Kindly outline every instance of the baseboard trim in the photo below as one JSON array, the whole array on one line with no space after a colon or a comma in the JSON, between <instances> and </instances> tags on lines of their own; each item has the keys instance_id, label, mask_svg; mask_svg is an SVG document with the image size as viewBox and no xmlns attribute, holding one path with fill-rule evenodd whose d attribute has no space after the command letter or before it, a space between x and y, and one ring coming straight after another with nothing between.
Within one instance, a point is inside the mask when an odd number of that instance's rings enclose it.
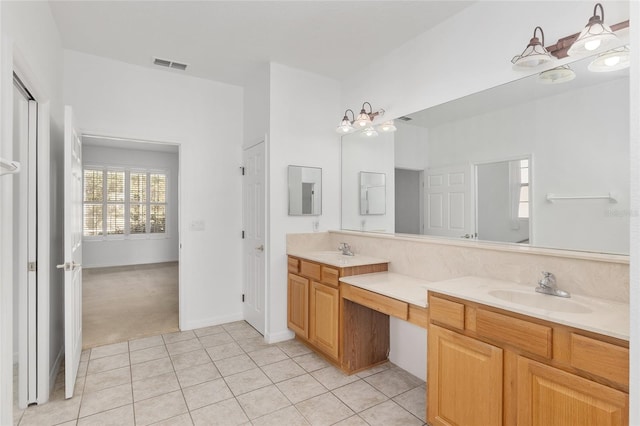
<instances>
[{"instance_id":1,"label":"baseboard trim","mask_svg":"<svg viewBox=\"0 0 640 426\"><path fill-rule=\"evenodd\" d=\"M223 324L231 322L240 321L244 319L244 316L242 312L224 316L222 316L209 318L200 320L190 321L185 321L185 323L180 326L181 331L191 330L206 327Z\"/></svg>"},{"instance_id":2,"label":"baseboard trim","mask_svg":"<svg viewBox=\"0 0 640 426\"><path fill-rule=\"evenodd\" d=\"M280 331L275 333L266 333L265 336L265 341L269 344L276 343L292 339L295 335L293 332L287 329L287 330Z\"/></svg>"}]
</instances>

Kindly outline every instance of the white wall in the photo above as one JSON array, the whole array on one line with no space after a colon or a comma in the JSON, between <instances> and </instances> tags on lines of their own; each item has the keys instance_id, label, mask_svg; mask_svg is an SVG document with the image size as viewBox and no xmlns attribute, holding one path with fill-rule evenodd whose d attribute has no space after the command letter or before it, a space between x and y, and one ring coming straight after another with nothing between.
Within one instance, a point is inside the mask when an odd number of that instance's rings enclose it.
<instances>
[{"instance_id":1,"label":"white wall","mask_svg":"<svg viewBox=\"0 0 640 426\"><path fill-rule=\"evenodd\" d=\"M627 163L629 152L629 82L625 77L561 94L447 123L431 128L429 134L429 167L437 167L468 162L500 161L532 154L531 172L532 178L532 244L543 247L554 247L625 254L629 252L628 228L629 194L629 168L619 166ZM610 192L616 193L617 203L613 204L603 200L583 201L546 202L546 194L575 195L606 194ZM532 128L531 121L544 125Z\"/></svg>"},{"instance_id":2,"label":"white wall","mask_svg":"<svg viewBox=\"0 0 640 426\"><path fill-rule=\"evenodd\" d=\"M394 142L395 167L400 168L414 170L426 170L428 163L428 145L429 129L420 127L395 120L395 124L397 129L394 136L395 144Z\"/></svg>"},{"instance_id":3,"label":"white wall","mask_svg":"<svg viewBox=\"0 0 640 426\"><path fill-rule=\"evenodd\" d=\"M630 280L632 284L630 290L630 405L629 424L634 425L640 425L640 286L636 285L640 282L640 217L638 213L640 209L640 77L640 56L635 47L632 54L630 90L630 134L631 148L630 153L631 181L631 212L636 212L630 214L631 218ZM636 24L631 26L631 46L640 46L640 30ZM640 3L632 1L631 10L631 22L640 22Z\"/></svg>"},{"instance_id":4,"label":"white wall","mask_svg":"<svg viewBox=\"0 0 640 426\"><path fill-rule=\"evenodd\" d=\"M136 66L67 50L64 55L65 63L64 94L66 103L72 105L76 112L81 130L95 134L153 141L175 142L180 144L180 236L182 247L180 258L180 328L189 329L242 318L241 295L241 240L239 236L241 228L241 176L239 172L243 135L242 112L242 88L182 75L176 73ZM202 221L205 226L203 231L191 231L189 225L195 221Z\"/></svg>"},{"instance_id":5,"label":"white wall","mask_svg":"<svg viewBox=\"0 0 640 426\"><path fill-rule=\"evenodd\" d=\"M269 130L269 121L270 113L269 109L270 95L270 63L265 63L257 66L249 75L249 77L245 83L243 93L243 147L247 148L252 146L259 142L264 140Z\"/></svg>"},{"instance_id":6,"label":"white wall","mask_svg":"<svg viewBox=\"0 0 640 426\"><path fill-rule=\"evenodd\" d=\"M376 137L363 137L359 132L342 137L342 229L359 230L393 233L395 228L395 195L394 150L394 133L381 133ZM360 174L362 172L384 173L386 181L386 213L382 215L360 215Z\"/></svg>"},{"instance_id":7,"label":"white wall","mask_svg":"<svg viewBox=\"0 0 640 426\"><path fill-rule=\"evenodd\" d=\"M283 340L293 335L287 328L286 313L287 298L286 233L313 232L313 222L319 221L319 229L323 230L340 228L340 199L338 195L340 190L340 139L334 130L341 117L340 93L338 81L275 63L270 64L270 128L268 142L269 203L268 214L270 218L268 252L268 313L265 338L270 341ZM322 204L323 214L319 216L288 216L287 165L296 165L322 168Z\"/></svg>"},{"instance_id":8,"label":"white wall","mask_svg":"<svg viewBox=\"0 0 640 426\"><path fill-rule=\"evenodd\" d=\"M62 194L62 140L63 120L62 83L63 69L61 40L47 2L0 2L3 50L2 65L2 111L3 129L0 155L4 156L5 143L10 142L11 128L5 120L10 113L11 93L7 88L11 88L12 72L14 68L33 93L41 108L41 122L39 144L43 147L39 154L46 163L39 166L49 176L42 176L45 184L39 187L39 202L50 199L39 205L39 214L43 215L41 225L46 224L40 228L41 234L50 230L48 259L38 258L42 278L39 283L39 303L46 305L40 312L45 314L38 324L49 328L49 336L39 337L39 344L45 347L44 355L49 358L49 368L54 375L56 362L63 349L63 273L55 268L56 264L63 262L62 233L62 199L54 194ZM43 371L38 382L41 403L48 399L49 371ZM3 268L2 288L7 285L6 278L12 276L4 262L11 259L3 255ZM11 245L11 238L3 231L3 244ZM41 145L46 139L45 134L49 137L49 146ZM5 227L12 228L12 223L5 223ZM3 385L2 398L6 395ZM6 378L4 368L0 372ZM6 421L4 416L0 422ZM43 278L48 274L48 280Z\"/></svg>"},{"instance_id":9,"label":"white wall","mask_svg":"<svg viewBox=\"0 0 640 426\"><path fill-rule=\"evenodd\" d=\"M536 26L543 24L547 45L560 38L574 33L585 26L585 17L591 14L593 5L587 6L584 2L568 1L541 2L531 1L481 1L474 4L453 17L401 46L389 54L383 56L366 67L350 74L342 83L342 99L344 105L356 105L364 99L385 109L389 118L398 117L474 93L528 75L511 69L510 59L523 50ZM612 2L605 2L607 22L616 23L629 18L629 2ZM632 350L631 365L640 365L640 354ZM635 416L635 423L640 425L640 408ZM633 17L638 19L638 11L636 6ZM637 108L633 116L637 121L638 113ZM637 322L631 328L638 330ZM637 79L637 72L630 73ZM411 339L408 334L401 338ZM636 372L636 378L640 378L640 373ZM633 41L638 40L637 33ZM473 30L473 37L468 36Z\"/></svg>"},{"instance_id":10,"label":"white wall","mask_svg":"<svg viewBox=\"0 0 640 426\"><path fill-rule=\"evenodd\" d=\"M83 150L83 166L114 166L140 168L156 170L166 170L168 175L167 200L168 205L166 234L161 235L106 238L85 238L83 242L83 264L84 268L130 265L177 261L179 254L178 199L178 154L174 153L103 147L84 145Z\"/></svg>"}]
</instances>

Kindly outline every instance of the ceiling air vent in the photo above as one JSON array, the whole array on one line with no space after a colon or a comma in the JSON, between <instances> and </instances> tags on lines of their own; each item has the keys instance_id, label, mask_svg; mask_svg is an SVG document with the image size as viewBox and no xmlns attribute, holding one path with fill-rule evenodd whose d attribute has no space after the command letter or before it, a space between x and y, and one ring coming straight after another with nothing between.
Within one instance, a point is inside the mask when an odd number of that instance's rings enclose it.
<instances>
[{"instance_id":1,"label":"ceiling air vent","mask_svg":"<svg viewBox=\"0 0 640 426\"><path fill-rule=\"evenodd\" d=\"M405 116L400 116L402 117L398 117L397 119L403 121L411 121L412 119L412 118Z\"/></svg>"},{"instance_id":2,"label":"ceiling air vent","mask_svg":"<svg viewBox=\"0 0 640 426\"><path fill-rule=\"evenodd\" d=\"M153 64L161 66L171 68L179 70L186 70L187 66L187 64L172 61L158 58L154 58Z\"/></svg>"}]
</instances>

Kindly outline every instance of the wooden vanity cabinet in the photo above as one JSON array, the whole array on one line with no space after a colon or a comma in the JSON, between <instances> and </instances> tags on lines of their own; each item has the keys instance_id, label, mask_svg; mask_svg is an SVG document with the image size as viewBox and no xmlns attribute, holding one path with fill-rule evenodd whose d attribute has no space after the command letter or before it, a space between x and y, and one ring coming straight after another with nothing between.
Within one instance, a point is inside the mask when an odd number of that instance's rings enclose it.
<instances>
[{"instance_id":1,"label":"wooden vanity cabinet","mask_svg":"<svg viewBox=\"0 0 640 426\"><path fill-rule=\"evenodd\" d=\"M298 335L309 338L309 280L303 277L289 273L288 276L288 327Z\"/></svg>"},{"instance_id":2,"label":"wooden vanity cabinet","mask_svg":"<svg viewBox=\"0 0 640 426\"><path fill-rule=\"evenodd\" d=\"M288 327L296 333L297 338L301 340L323 355L337 366L342 368L343 338L341 331L342 319L342 309L340 301L340 288L339 277L387 271L387 263L339 268L329 265L300 258L288 256Z\"/></svg>"},{"instance_id":3,"label":"wooden vanity cabinet","mask_svg":"<svg viewBox=\"0 0 640 426\"><path fill-rule=\"evenodd\" d=\"M428 331L428 378L429 388L427 404L429 408L429 420L432 426L466 425L471 426L485 426L502 424L503 349L465 336L434 325Z\"/></svg>"},{"instance_id":4,"label":"wooden vanity cabinet","mask_svg":"<svg viewBox=\"0 0 640 426\"><path fill-rule=\"evenodd\" d=\"M323 352L335 360L339 360L339 292L338 288L322 284L313 280L311 283L309 318L310 323L309 340L311 342Z\"/></svg>"},{"instance_id":5,"label":"wooden vanity cabinet","mask_svg":"<svg viewBox=\"0 0 640 426\"><path fill-rule=\"evenodd\" d=\"M430 321L428 335L427 421L432 425L459 425L584 426L628 426L628 342L440 294L429 292Z\"/></svg>"}]
</instances>

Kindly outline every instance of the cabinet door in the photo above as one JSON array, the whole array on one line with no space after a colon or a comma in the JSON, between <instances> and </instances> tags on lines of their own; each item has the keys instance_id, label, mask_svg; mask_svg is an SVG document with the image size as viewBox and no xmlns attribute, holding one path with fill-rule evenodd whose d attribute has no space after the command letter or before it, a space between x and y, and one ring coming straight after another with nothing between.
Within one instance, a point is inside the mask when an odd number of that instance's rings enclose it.
<instances>
[{"instance_id":1,"label":"cabinet door","mask_svg":"<svg viewBox=\"0 0 640 426\"><path fill-rule=\"evenodd\" d=\"M433 425L489 426L502 424L503 382L503 351L499 348L453 332L437 326L431 325L428 332L428 377L427 412L428 422Z\"/></svg>"},{"instance_id":2,"label":"cabinet door","mask_svg":"<svg viewBox=\"0 0 640 426\"><path fill-rule=\"evenodd\" d=\"M288 274L288 327L298 335L307 339L309 336L308 317L309 311L309 280L294 274Z\"/></svg>"},{"instance_id":3,"label":"cabinet door","mask_svg":"<svg viewBox=\"0 0 640 426\"><path fill-rule=\"evenodd\" d=\"M625 393L520 356L517 365L517 399L518 425L525 426L590 426L616 426L628 424L628 395Z\"/></svg>"},{"instance_id":4,"label":"cabinet door","mask_svg":"<svg viewBox=\"0 0 640 426\"><path fill-rule=\"evenodd\" d=\"M309 335L310 341L326 354L337 360L339 351L339 289L311 281L310 309L310 331Z\"/></svg>"}]
</instances>

